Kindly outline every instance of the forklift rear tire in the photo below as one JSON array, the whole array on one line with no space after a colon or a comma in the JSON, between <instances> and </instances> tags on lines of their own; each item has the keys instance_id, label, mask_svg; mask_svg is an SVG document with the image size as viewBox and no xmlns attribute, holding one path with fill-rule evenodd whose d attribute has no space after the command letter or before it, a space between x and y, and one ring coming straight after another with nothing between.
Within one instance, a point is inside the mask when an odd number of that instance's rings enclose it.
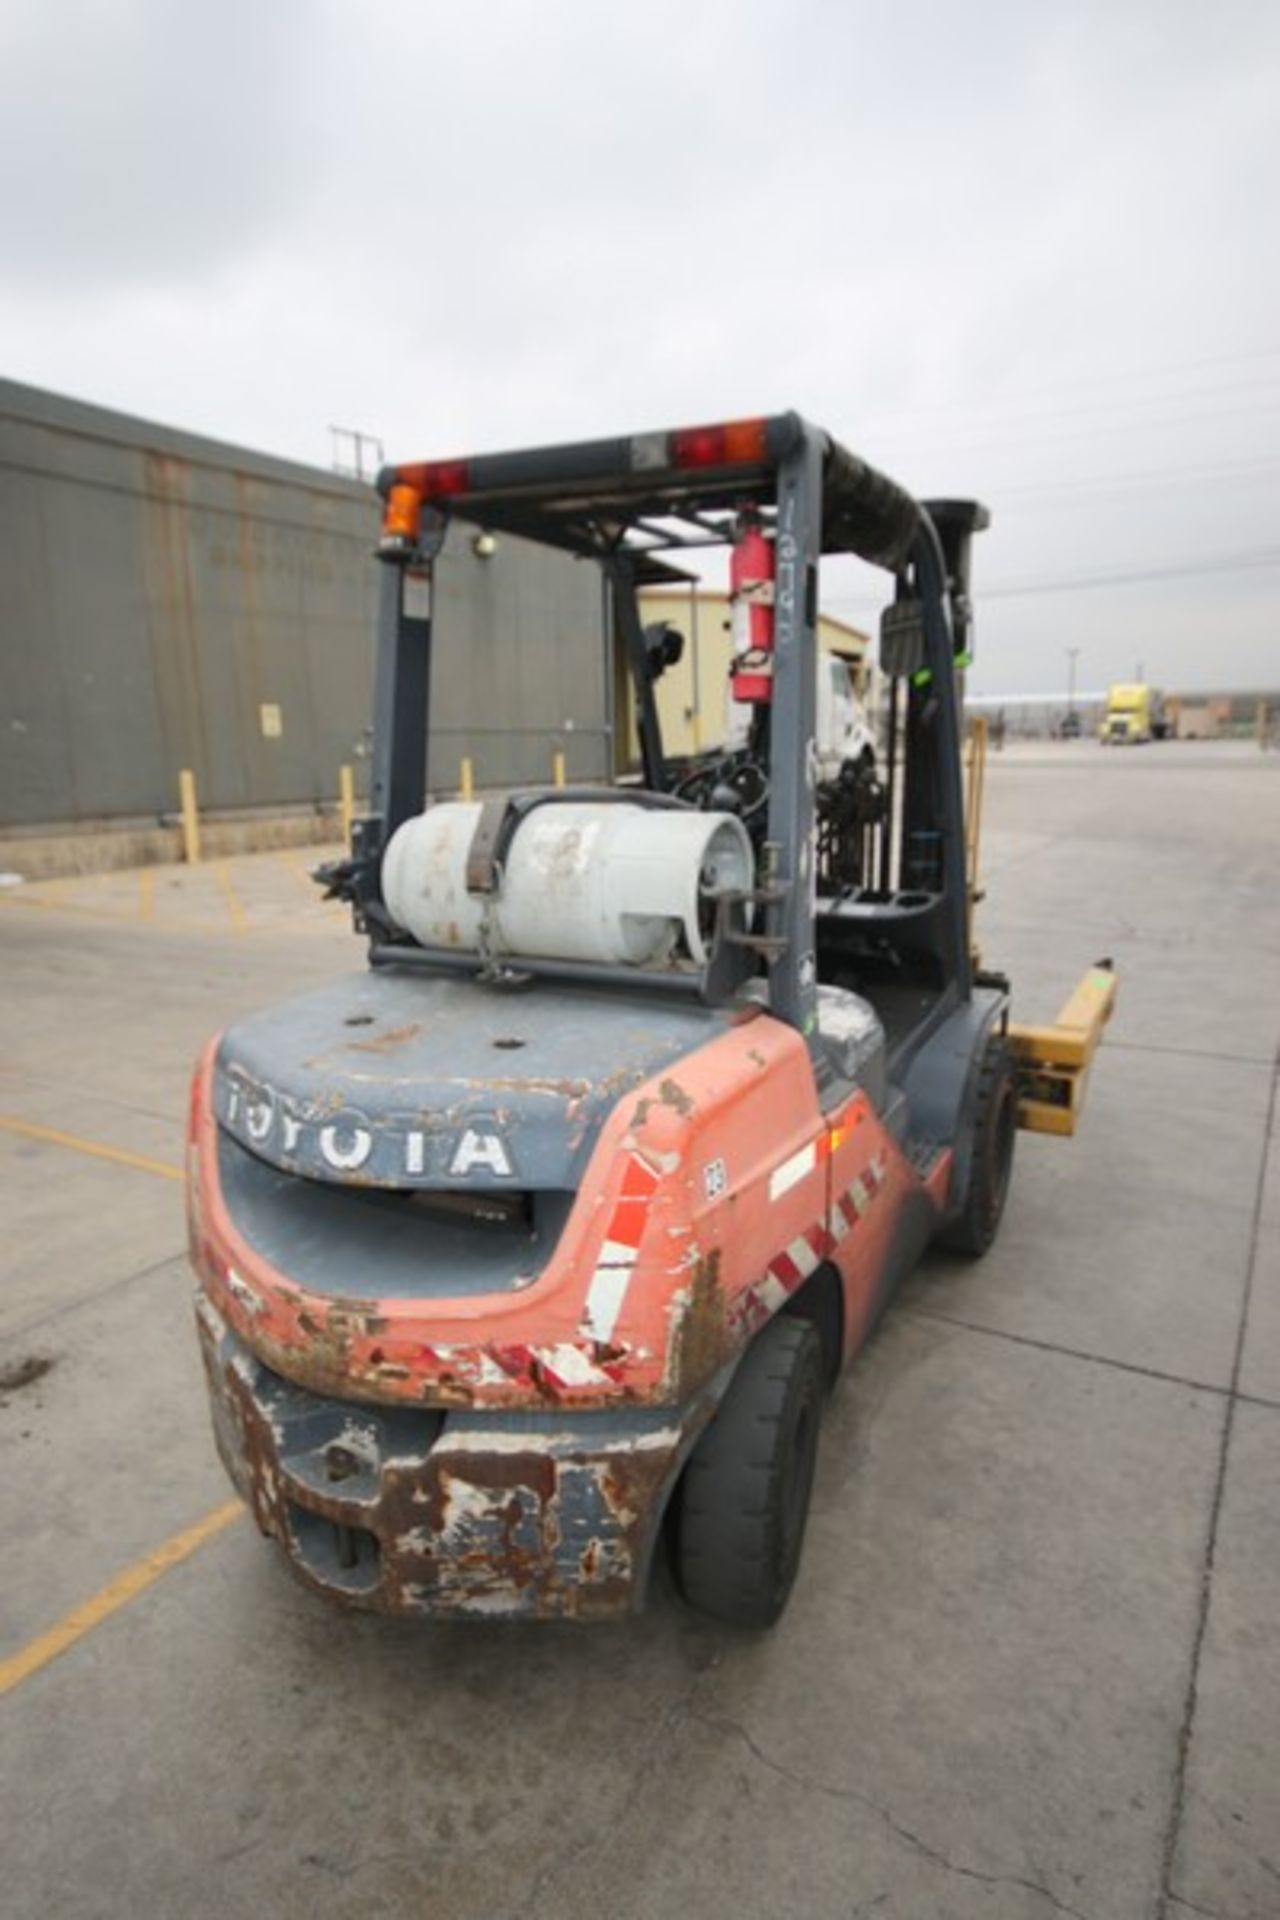
<instances>
[{"instance_id":1,"label":"forklift rear tire","mask_svg":"<svg viewBox=\"0 0 1280 1920\"><path fill-rule=\"evenodd\" d=\"M714 1418L698 1442L685 1468L677 1511L675 1554L677 1581L686 1600L697 1609L729 1624L757 1628L772 1626L784 1611L797 1571L811 1496L824 1389L823 1350L813 1324L787 1314L769 1321L749 1347Z\"/></svg>"},{"instance_id":2,"label":"forklift rear tire","mask_svg":"<svg viewBox=\"0 0 1280 1920\"><path fill-rule=\"evenodd\" d=\"M979 1074L969 1186L962 1212L943 1230L939 1241L947 1249L976 1259L986 1253L996 1238L1007 1198L1011 1177L1017 1122L1017 1088L1013 1058L1004 1039L989 1040Z\"/></svg>"}]
</instances>

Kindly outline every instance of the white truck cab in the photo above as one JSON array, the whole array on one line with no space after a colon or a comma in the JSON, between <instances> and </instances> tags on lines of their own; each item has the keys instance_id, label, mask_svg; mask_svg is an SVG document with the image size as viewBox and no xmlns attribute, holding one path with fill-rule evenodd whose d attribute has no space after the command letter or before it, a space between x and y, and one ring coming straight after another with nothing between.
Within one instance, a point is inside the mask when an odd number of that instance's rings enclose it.
<instances>
[{"instance_id":1,"label":"white truck cab","mask_svg":"<svg viewBox=\"0 0 1280 1920\"><path fill-rule=\"evenodd\" d=\"M816 717L817 774L820 780L835 780L844 762L861 760L865 754L874 763L876 741L855 687L849 663L838 655L821 654L817 660ZM726 681L726 750L733 751L747 747L752 705L732 699L732 680Z\"/></svg>"}]
</instances>

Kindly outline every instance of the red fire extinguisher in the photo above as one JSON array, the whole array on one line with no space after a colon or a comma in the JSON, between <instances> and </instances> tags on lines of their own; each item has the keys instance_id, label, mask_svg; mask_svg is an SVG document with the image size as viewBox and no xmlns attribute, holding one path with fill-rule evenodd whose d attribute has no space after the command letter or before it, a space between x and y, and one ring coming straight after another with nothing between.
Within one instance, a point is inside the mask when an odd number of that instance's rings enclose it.
<instances>
[{"instance_id":1,"label":"red fire extinguisher","mask_svg":"<svg viewBox=\"0 0 1280 1920\"><path fill-rule=\"evenodd\" d=\"M769 702L772 696L773 668L775 555L773 542L767 537L757 516L744 516L730 556L730 600L732 612L732 695L737 702Z\"/></svg>"}]
</instances>

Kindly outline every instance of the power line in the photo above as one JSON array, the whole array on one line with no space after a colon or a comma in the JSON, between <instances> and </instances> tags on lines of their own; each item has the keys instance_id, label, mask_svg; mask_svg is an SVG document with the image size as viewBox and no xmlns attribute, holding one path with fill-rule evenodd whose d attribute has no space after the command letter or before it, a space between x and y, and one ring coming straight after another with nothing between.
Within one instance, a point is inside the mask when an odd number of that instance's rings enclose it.
<instances>
[{"instance_id":1,"label":"power line","mask_svg":"<svg viewBox=\"0 0 1280 1920\"><path fill-rule=\"evenodd\" d=\"M992 497L998 501L1026 496L1155 483L1171 484L1200 479L1250 477L1280 471L1280 458L1219 465L1152 468L1115 474L1080 476L1054 481L1024 483L991 488Z\"/></svg>"},{"instance_id":2,"label":"power line","mask_svg":"<svg viewBox=\"0 0 1280 1920\"><path fill-rule=\"evenodd\" d=\"M1214 426L1223 420L1244 414L1254 418L1280 408L1280 398L1251 404L1245 403L1160 418L1088 424L1075 431L1035 432L1012 436L1002 429L1015 427L1015 422L991 422L996 437L986 437L980 427L974 437L939 440L935 435L929 442L928 454L949 457L1011 450L1021 452L1119 434L1135 439L1190 425ZM916 462L923 456L919 451L908 456Z\"/></svg>"},{"instance_id":3,"label":"power line","mask_svg":"<svg viewBox=\"0 0 1280 1920\"><path fill-rule=\"evenodd\" d=\"M1093 589L1101 587L1149 582L1172 578L1280 566L1280 548L1203 560L1169 564L1147 569L1119 570L1113 572L1077 576L1051 581L999 584L980 590L979 601L994 599Z\"/></svg>"},{"instance_id":4,"label":"power line","mask_svg":"<svg viewBox=\"0 0 1280 1920\"><path fill-rule=\"evenodd\" d=\"M1114 395L1091 401L1085 400L1049 410L1027 409L1024 402L1015 395L995 394L979 402L958 403L950 412L972 415L980 426L989 414L1008 408L1018 408L1020 418L1048 421L1077 418L1084 413L1114 413L1133 409L1182 405L1186 401L1214 400L1224 396L1270 394L1280 385L1280 372L1260 379L1179 388L1171 391ZM872 416L887 421L896 415ZM998 420L993 424L1008 425L1008 421Z\"/></svg>"},{"instance_id":5,"label":"power line","mask_svg":"<svg viewBox=\"0 0 1280 1920\"><path fill-rule=\"evenodd\" d=\"M1089 590L1111 586L1145 583L1164 579L1280 567L1280 547L1249 550L1183 562L1165 563L1145 568L1119 569L1111 571L1046 580L1000 583L978 588L975 596L979 606L992 599ZM882 605L883 596L862 595L846 596L829 596L826 605L864 608Z\"/></svg>"},{"instance_id":6,"label":"power line","mask_svg":"<svg viewBox=\"0 0 1280 1920\"><path fill-rule=\"evenodd\" d=\"M999 396L1000 403L1019 404L1023 401L1096 389L1108 385L1202 370L1210 367L1236 365L1253 361L1280 359L1280 345L1252 351L1194 359L1091 374L1083 378L1049 383L1036 388L1007 391ZM965 404L952 401L898 409L867 417L878 420L905 419L914 415L935 415L967 411ZM1262 383L1269 385L1275 376L1267 375Z\"/></svg>"}]
</instances>

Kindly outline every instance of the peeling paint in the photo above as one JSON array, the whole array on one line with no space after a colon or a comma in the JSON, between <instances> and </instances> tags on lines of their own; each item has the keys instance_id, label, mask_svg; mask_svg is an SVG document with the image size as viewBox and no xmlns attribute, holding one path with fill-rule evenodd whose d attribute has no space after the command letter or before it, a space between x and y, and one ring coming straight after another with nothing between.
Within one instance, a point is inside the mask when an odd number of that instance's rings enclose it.
<instances>
[{"instance_id":1,"label":"peeling paint","mask_svg":"<svg viewBox=\"0 0 1280 1920\"><path fill-rule=\"evenodd\" d=\"M421 1022L414 1022L382 1033L364 1040L346 1042L346 1051L384 1055L411 1042L421 1032Z\"/></svg>"},{"instance_id":2,"label":"peeling paint","mask_svg":"<svg viewBox=\"0 0 1280 1920\"><path fill-rule=\"evenodd\" d=\"M674 1078L666 1077L659 1082L658 1096L661 1101L683 1117L688 1117L694 1110L694 1100Z\"/></svg>"},{"instance_id":3,"label":"peeling paint","mask_svg":"<svg viewBox=\"0 0 1280 1920\"><path fill-rule=\"evenodd\" d=\"M453 1429L448 1415L428 1423L416 1452L394 1437L395 1423L411 1415L356 1411L283 1382L269 1373L203 1306L198 1314L219 1450L262 1530L278 1540L299 1577L347 1604L385 1611L531 1616L609 1614L638 1606L656 1527L688 1429L683 1419L629 1434L624 1427L595 1439L570 1421L539 1434L491 1427ZM336 1482L324 1475L336 1451L351 1456Z\"/></svg>"},{"instance_id":4,"label":"peeling paint","mask_svg":"<svg viewBox=\"0 0 1280 1920\"><path fill-rule=\"evenodd\" d=\"M679 1310L673 1312L670 1351L672 1389L682 1398L703 1384L714 1373L724 1359L728 1345L724 1297L720 1285L721 1252L717 1247L695 1258L691 1287L678 1291L672 1300L683 1302Z\"/></svg>"}]
</instances>

